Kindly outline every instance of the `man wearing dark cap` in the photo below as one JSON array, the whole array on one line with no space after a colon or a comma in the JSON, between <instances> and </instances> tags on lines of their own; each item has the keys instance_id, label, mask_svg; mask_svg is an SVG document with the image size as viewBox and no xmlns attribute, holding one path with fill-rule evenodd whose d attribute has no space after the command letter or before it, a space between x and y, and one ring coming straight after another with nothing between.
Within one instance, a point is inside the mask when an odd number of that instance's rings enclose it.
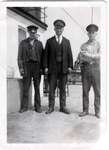
<instances>
[{"instance_id":1,"label":"man wearing dark cap","mask_svg":"<svg viewBox=\"0 0 109 150\"><path fill-rule=\"evenodd\" d=\"M82 43L81 50L78 56L77 63L80 63L82 79L83 91L83 112L78 115L81 117L85 116L89 114L89 92L92 85L94 92L94 101L95 115L98 119L100 116L100 46L99 42L95 39L97 34L98 28L98 26L94 24L91 24L86 27L86 30L88 34L89 40L83 44Z\"/></svg>"},{"instance_id":2,"label":"man wearing dark cap","mask_svg":"<svg viewBox=\"0 0 109 150\"><path fill-rule=\"evenodd\" d=\"M18 55L18 64L20 73L23 78L23 94L21 102L21 108L19 112L22 113L28 110L28 99L29 89L31 84L31 80L33 79L35 95L34 96L34 103L35 111L39 113L41 113L42 112L41 107L40 92L39 88L41 75L42 63L42 56L43 48L42 44L36 37L38 27L34 26L35 25L31 25L27 27L28 33L29 33L29 37L21 42L19 46Z\"/></svg>"},{"instance_id":3,"label":"man wearing dark cap","mask_svg":"<svg viewBox=\"0 0 109 150\"><path fill-rule=\"evenodd\" d=\"M55 36L54 36L47 40L46 46L45 49L45 60L44 65L45 69L45 73L48 74L49 90L49 108L46 113L47 114L51 113L54 111L55 99L55 91L57 84L57 79L58 81L58 85L60 92L60 112L62 112L68 114L69 114L69 112L66 108L66 91L67 75L69 71L69 74L72 70L73 66L73 60L71 48L69 40L62 36L63 30L64 32L65 22L62 20L58 20L54 21L54 26Z\"/></svg>"}]
</instances>

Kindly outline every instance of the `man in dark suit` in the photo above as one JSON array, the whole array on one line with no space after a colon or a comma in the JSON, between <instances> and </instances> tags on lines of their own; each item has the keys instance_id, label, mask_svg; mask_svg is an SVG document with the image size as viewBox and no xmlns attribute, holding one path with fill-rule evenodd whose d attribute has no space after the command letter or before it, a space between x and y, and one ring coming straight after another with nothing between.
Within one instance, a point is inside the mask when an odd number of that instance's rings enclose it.
<instances>
[{"instance_id":1,"label":"man in dark suit","mask_svg":"<svg viewBox=\"0 0 109 150\"><path fill-rule=\"evenodd\" d=\"M43 47L41 42L37 40L36 36L38 27L31 25L27 27L28 33L29 33L29 37L21 42L19 46L18 55L18 62L19 70L22 77L23 75L23 94L21 102L21 108L19 112L21 113L27 111L28 109L28 99L29 89L31 84L31 80L33 77L34 88L35 92L34 101L35 101L34 103L35 111L40 113L42 112L41 107L40 96L40 92L39 88L41 76L42 62L42 57Z\"/></svg>"},{"instance_id":2,"label":"man in dark suit","mask_svg":"<svg viewBox=\"0 0 109 150\"><path fill-rule=\"evenodd\" d=\"M66 91L67 75L69 71L69 74L72 70L73 66L73 60L71 48L69 40L62 36L63 30L64 32L65 22L62 20L58 20L54 21L54 30L56 34L52 38L48 39L46 44L45 51L45 60L44 65L45 69L45 73L48 74L49 90L49 108L46 113L47 114L48 114L54 111L55 97L55 91L57 84L57 79L58 81L58 85L60 92L60 112L62 112L68 114L69 114L69 112L66 108Z\"/></svg>"}]
</instances>

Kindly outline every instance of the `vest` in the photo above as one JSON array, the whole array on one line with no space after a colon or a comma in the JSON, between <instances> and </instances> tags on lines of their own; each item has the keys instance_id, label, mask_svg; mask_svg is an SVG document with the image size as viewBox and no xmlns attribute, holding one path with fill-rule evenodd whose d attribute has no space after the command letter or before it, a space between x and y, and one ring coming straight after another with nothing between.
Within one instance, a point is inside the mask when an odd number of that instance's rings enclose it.
<instances>
[{"instance_id":1,"label":"vest","mask_svg":"<svg viewBox=\"0 0 109 150\"><path fill-rule=\"evenodd\" d=\"M57 43L56 50L56 62L58 63L62 62L62 43L60 44Z\"/></svg>"},{"instance_id":2,"label":"vest","mask_svg":"<svg viewBox=\"0 0 109 150\"><path fill-rule=\"evenodd\" d=\"M33 61L37 61L38 63L39 60L38 55L38 51L36 50L36 46L35 42L32 46L29 42L29 57L28 55L30 62L32 60Z\"/></svg>"}]
</instances>

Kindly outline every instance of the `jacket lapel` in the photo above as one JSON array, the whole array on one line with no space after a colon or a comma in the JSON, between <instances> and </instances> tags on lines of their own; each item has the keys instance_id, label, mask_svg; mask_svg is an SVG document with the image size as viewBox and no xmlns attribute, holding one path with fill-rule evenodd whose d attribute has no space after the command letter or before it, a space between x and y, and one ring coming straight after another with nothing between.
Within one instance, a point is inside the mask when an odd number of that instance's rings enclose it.
<instances>
[{"instance_id":1,"label":"jacket lapel","mask_svg":"<svg viewBox=\"0 0 109 150\"><path fill-rule=\"evenodd\" d=\"M62 56L63 58L66 54L66 48L65 44L66 42L64 37L63 37L61 45L62 47Z\"/></svg>"}]
</instances>

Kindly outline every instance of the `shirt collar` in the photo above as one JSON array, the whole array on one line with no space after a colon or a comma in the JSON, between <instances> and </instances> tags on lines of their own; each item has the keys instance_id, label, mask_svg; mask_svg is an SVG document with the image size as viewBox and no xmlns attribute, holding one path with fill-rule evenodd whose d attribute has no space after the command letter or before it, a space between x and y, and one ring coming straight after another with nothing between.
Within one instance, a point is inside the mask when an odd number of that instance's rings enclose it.
<instances>
[{"instance_id":1,"label":"shirt collar","mask_svg":"<svg viewBox=\"0 0 109 150\"><path fill-rule=\"evenodd\" d=\"M64 36L60 35L60 44L62 41L63 37ZM58 37L59 36L55 35L56 40L58 43Z\"/></svg>"},{"instance_id":2,"label":"shirt collar","mask_svg":"<svg viewBox=\"0 0 109 150\"><path fill-rule=\"evenodd\" d=\"M31 40L28 36L27 41L29 41L30 43ZM34 41L38 41L35 37Z\"/></svg>"},{"instance_id":3,"label":"shirt collar","mask_svg":"<svg viewBox=\"0 0 109 150\"><path fill-rule=\"evenodd\" d=\"M87 43L95 43L96 41L96 39L95 39L91 41L89 40L88 39Z\"/></svg>"}]
</instances>

